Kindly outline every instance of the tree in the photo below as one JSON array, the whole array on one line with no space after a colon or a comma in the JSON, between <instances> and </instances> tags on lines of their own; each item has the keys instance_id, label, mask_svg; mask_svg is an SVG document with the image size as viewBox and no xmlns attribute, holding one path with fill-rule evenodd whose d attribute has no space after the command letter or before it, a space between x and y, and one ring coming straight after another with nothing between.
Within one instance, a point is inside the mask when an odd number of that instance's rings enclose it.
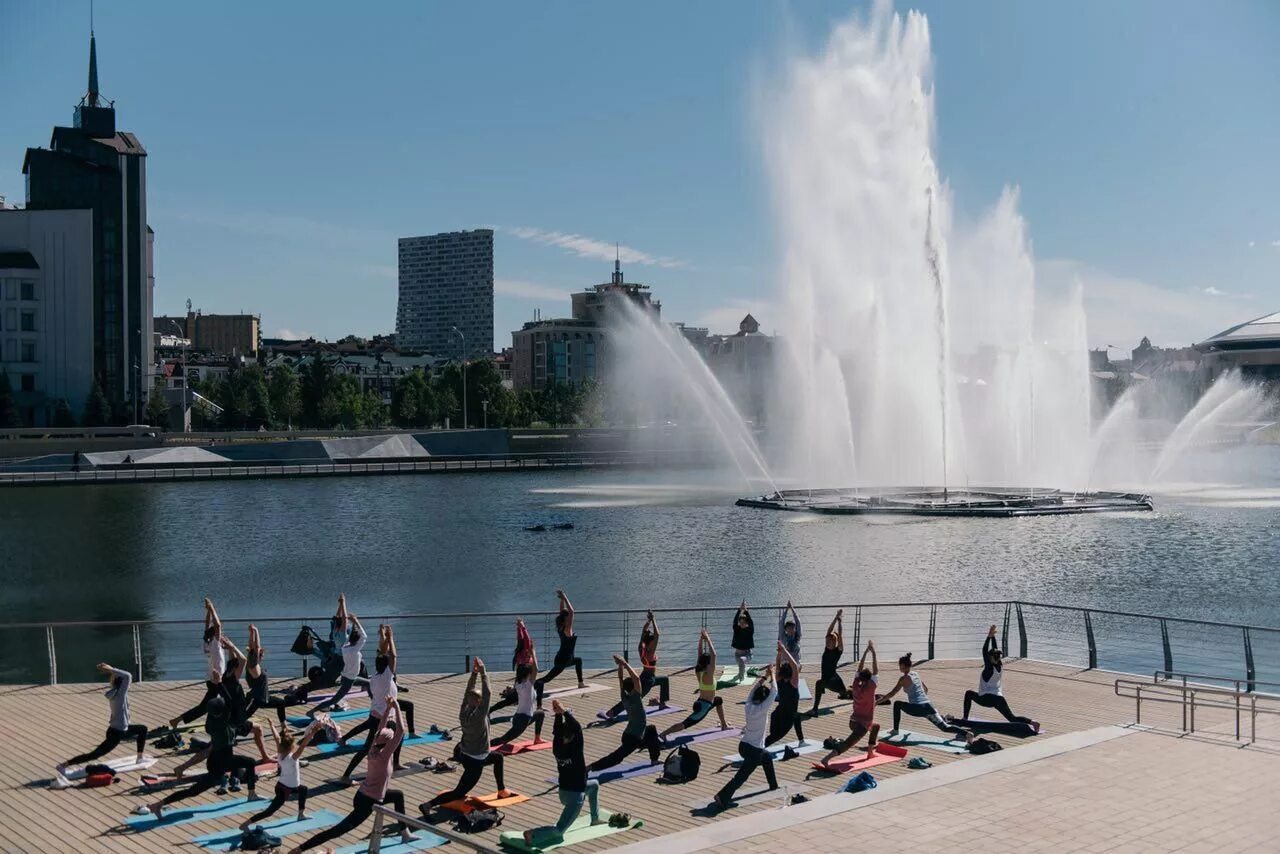
<instances>
[{"instance_id":1,"label":"tree","mask_svg":"<svg viewBox=\"0 0 1280 854\"><path fill-rule=\"evenodd\" d=\"M84 427L102 427L107 425L111 417L111 408L96 378L91 384L86 400L82 421Z\"/></svg>"},{"instance_id":2,"label":"tree","mask_svg":"<svg viewBox=\"0 0 1280 854\"><path fill-rule=\"evenodd\" d=\"M289 364L282 364L272 370L268 386L269 405L277 428L292 428L301 413L302 403L299 381L297 374Z\"/></svg>"},{"instance_id":3,"label":"tree","mask_svg":"<svg viewBox=\"0 0 1280 854\"><path fill-rule=\"evenodd\" d=\"M382 396L376 391L372 390L365 392L362 404L363 427L370 429L379 429L387 426L389 421L389 415L387 407L383 402Z\"/></svg>"},{"instance_id":4,"label":"tree","mask_svg":"<svg viewBox=\"0 0 1280 854\"><path fill-rule=\"evenodd\" d=\"M19 427L23 425L20 414L15 404L10 381L7 373L0 371L0 427Z\"/></svg>"},{"instance_id":5,"label":"tree","mask_svg":"<svg viewBox=\"0 0 1280 854\"><path fill-rule=\"evenodd\" d=\"M54 426L64 428L77 426L75 418L67 401L65 398L59 398L56 404L54 414Z\"/></svg>"},{"instance_id":6,"label":"tree","mask_svg":"<svg viewBox=\"0 0 1280 854\"><path fill-rule=\"evenodd\" d=\"M324 356L316 355L311 360L303 374L301 389L302 419L304 426L315 428L330 427L338 421L338 410L335 393L334 372L332 367Z\"/></svg>"},{"instance_id":7,"label":"tree","mask_svg":"<svg viewBox=\"0 0 1280 854\"><path fill-rule=\"evenodd\" d=\"M336 419L332 423L340 424L344 429L360 429L364 423L364 396L361 392L359 382L350 374L338 374L334 376L331 396Z\"/></svg>"},{"instance_id":8,"label":"tree","mask_svg":"<svg viewBox=\"0 0 1280 854\"><path fill-rule=\"evenodd\" d=\"M391 418L395 425L404 428L430 427L434 422L436 415L436 400L431 384L426 375L421 369L416 368L408 374L397 380L393 388Z\"/></svg>"},{"instance_id":9,"label":"tree","mask_svg":"<svg viewBox=\"0 0 1280 854\"><path fill-rule=\"evenodd\" d=\"M265 373L259 364L252 364L235 373L235 380L243 387L246 409L246 428L255 429L269 427L272 422L269 393Z\"/></svg>"},{"instance_id":10,"label":"tree","mask_svg":"<svg viewBox=\"0 0 1280 854\"><path fill-rule=\"evenodd\" d=\"M165 394L165 387L163 376L159 376L150 394L145 410L145 419L147 424L168 430L170 422L170 407Z\"/></svg>"}]
</instances>

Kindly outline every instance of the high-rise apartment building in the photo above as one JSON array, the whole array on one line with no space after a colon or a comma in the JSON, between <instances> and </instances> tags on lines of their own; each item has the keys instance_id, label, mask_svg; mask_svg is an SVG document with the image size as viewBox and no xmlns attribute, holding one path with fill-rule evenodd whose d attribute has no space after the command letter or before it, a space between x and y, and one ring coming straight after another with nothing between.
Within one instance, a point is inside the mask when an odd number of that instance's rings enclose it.
<instances>
[{"instance_id":1,"label":"high-rise apartment building","mask_svg":"<svg viewBox=\"0 0 1280 854\"><path fill-rule=\"evenodd\" d=\"M134 134L117 130L113 103L102 98L99 92L95 41L91 34L88 90L74 112L73 127L54 127L49 148L27 148L22 170L27 179L27 210L87 210L92 212L93 245L93 371L110 403L139 419L149 387L153 361L151 231L147 224L146 153Z\"/></svg>"},{"instance_id":2,"label":"high-rise apartment building","mask_svg":"<svg viewBox=\"0 0 1280 854\"><path fill-rule=\"evenodd\" d=\"M494 294L493 230L480 229L416 237L401 238L398 243L399 289L395 344L402 349L419 350L439 356L465 356L469 358L486 356L493 352Z\"/></svg>"}]
</instances>

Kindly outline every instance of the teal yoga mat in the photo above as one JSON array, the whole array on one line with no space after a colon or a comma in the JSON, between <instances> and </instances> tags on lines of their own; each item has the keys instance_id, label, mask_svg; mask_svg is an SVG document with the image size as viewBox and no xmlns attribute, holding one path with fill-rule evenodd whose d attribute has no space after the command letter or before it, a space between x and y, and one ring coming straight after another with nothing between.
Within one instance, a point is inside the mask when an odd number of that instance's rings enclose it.
<instances>
[{"instance_id":1,"label":"teal yoga mat","mask_svg":"<svg viewBox=\"0 0 1280 854\"><path fill-rule=\"evenodd\" d=\"M322 714L327 714L333 721L338 721L363 718L368 717L370 711L366 708L359 709L351 709L344 711L323 712ZM305 715L294 715L287 718L289 724L300 727L306 727L312 722L312 718Z\"/></svg>"},{"instance_id":2,"label":"teal yoga mat","mask_svg":"<svg viewBox=\"0 0 1280 854\"><path fill-rule=\"evenodd\" d=\"M265 807L270 802L265 798L260 797L251 802L243 798L237 798L232 800L186 806L180 805L167 809L163 818L159 819L150 814L145 816L133 815L125 819L124 824L140 832L147 831L162 826L174 826L255 812Z\"/></svg>"},{"instance_id":3,"label":"teal yoga mat","mask_svg":"<svg viewBox=\"0 0 1280 854\"><path fill-rule=\"evenodd\" d=\"M364 739L356 739L348 742L345 746L341 746L336 743L329 743L317 745L315 749L319 754L330 755L355 752L364 745ZM411 737L407 737L402 741L402 746L410 746L435 743L445 740L441 734L433 733L426 733Z\"/></svg>"},{"instance_id":4,"label":"teal yoga mat","mask_svg":"<svg viewBox=\"0 0 1280 854\"><path fill-rule=\"evenodd\" d=\"M301 821L296 820L296 812L283 818L278 818L257 824L272 835L280 837L302 833L331 826L341 820L341 816L329 810L319 810L311 813L308 819ZM192 841L207 849L218 851L231 851L237 845L243 834L239 829L233 829L203 834L192 839ZM292 811L296 810L296 804L287 802L281 809Z\"/></svg>"},{"instance_id":5,"label":"teal yoga mat","mask_svg":"<svg viewBox=\"0 0 1280 854\"><path fill-rule=\"evenodd\" d=\"M591 826L589 815L581 815L566 831L562 842L543 846L531 845L525 842L520 831L503 832L500 837L500 843L505 849L527 852L539 852L552 850L598 839L635 828L643 826L643 821L633 819L629 826L622 828L610 827L607 823ZM602 809L599 816L607 822L610 812Z\"/></svg>"}]
</instances>

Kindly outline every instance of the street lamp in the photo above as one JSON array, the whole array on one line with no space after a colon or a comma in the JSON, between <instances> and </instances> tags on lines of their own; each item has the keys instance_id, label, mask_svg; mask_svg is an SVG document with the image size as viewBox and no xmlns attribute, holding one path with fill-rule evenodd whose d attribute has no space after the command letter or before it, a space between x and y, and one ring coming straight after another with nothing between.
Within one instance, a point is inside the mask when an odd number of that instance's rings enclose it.
<instances>
[{"instance_id":1,"label":"street lamp","mask_svg":"<svg viewBox=\"0 0 1280 854\"><path fill-rule=\"evenodd\" d=\"M467 403L466 380L466 341L465 336L455 325L450 329L456 334L458 334L462 342L461 366L462 378L462 404L463 430L467 429Z\"/></svg>"},{"instance_id":2,"label":"street lamp","mask_svg":"<svg viewBox=\"0 0 1280 854\"><path fill-rule=\"evenodd\" d=\"M189 432L189 407L188 386L189 382L188 369L188 350L189 340L184 329L178 325L177 321L171 318L170 323L178 330L183 341L183 361L182 365L183 383L182 419L183 423L183 432Z\"/></svg>"},{"instance_id":3,"label":"street lamp","mask_svg":"<svg viewBox=\"0 0 1280 854\"><path fill-rule=\"evenodd\" d=\"M487 411L489 403L488 399L482 399L483 425L483 429L487 430Z\"/></svg>"}]
</instances>

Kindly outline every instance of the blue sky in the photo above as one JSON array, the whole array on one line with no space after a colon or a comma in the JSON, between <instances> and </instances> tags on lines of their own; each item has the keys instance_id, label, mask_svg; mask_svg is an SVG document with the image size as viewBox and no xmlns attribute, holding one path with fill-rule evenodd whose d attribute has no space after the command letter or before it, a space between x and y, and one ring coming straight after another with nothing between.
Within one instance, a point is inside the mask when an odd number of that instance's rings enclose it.
<instances>
[{"instance_id":1,"label":"blue sky","mask_svg":"<svg viewBox=\"0 0 1280 854\"><path fill-rule=\"evenodd\" d=\"M102 91L117 102L119 125L137 133L149 151L150 221L156 232L156 311L177 312L188 297L206 312L259 312L267 333L369 334L394 328L396 237L487 225L497 227L497 345L534 312L566 314L568 292L608 278L613 241L631 249L627 278L651 283L667 317L729 330L749 307L769 330L777 252L752 105L755 84L775 72L787 48L817 49L831 26L864 3L445 4L292 2L203 4L100 0L96 16ZM1234 322L1280 309L1280 109L1280 8L1273 3L1097 2L900 3L928 14L935 48L940 160L964 216L981 213L1008 183L1020 186L1044 288L1085 279L1091 343L1130 346L1144 333L1161 343L1191 343ZM86 84L88 2L0 1L0 193L21 203L24 147L47 144L52 124L65 123Z\"/></svg>"}]
</instances>

